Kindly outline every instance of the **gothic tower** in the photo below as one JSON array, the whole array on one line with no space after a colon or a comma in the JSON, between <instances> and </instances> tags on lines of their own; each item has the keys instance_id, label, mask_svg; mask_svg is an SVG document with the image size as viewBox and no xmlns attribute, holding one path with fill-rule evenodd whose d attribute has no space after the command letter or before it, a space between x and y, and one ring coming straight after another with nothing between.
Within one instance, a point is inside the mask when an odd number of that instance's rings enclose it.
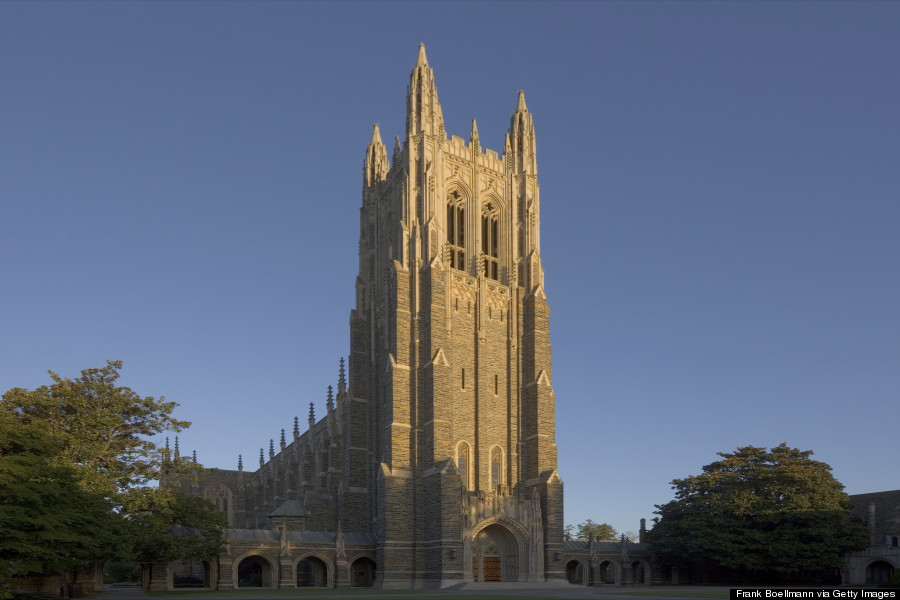
<instances>
[{"instance_id":1,"label":"gothic tower","mask_svg":"<svg viewBox=\"0 0 900 600\"><path fill-rule=\"evenodd\" d=\"M378 580L382 587L423 587L477 580L539 581L562 578L563 484L556 470L555 418L548 311L540 253L540 205L533 120L520 91L501 155L482 148L474 119L468 141L446 134L435 82L422 45L409 79L405 139L396 138L390 164L376 124L364 161L356 304L351 313L351 346L348 389L342 391L344 446L340 525L344 531L372 531L377 537Z\"/></svg>"}]
</instances>

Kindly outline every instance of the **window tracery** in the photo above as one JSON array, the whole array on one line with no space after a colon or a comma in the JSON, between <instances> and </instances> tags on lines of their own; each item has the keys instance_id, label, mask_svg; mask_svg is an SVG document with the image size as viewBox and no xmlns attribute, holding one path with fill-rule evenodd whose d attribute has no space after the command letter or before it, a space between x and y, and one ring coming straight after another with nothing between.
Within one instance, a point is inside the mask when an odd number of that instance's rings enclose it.
<instances>
[{"instance_id":1,"label":"window tracery","mask_svg":"<svg viewBox=\"0 0 900 600\"><path fill-rule=\"evenodd\" d=\"M492 201L488 201L483 205L482 214L482 253L484 261L484 273L486 277L495 280L499 280L499 209Z\"/></svg>"},{"instance_id":2,"label":"window tracery","mask_svg":"<svg viewBox=\"0 0 900 600\"><path fill-rule=\"evenodd\" d=\"M449 261L452 268L461 270L465 270L465 212L464 199L458 191L454 189L448 194L447 207L447 240L449 248Z\"/></svg>"}]
</instances>

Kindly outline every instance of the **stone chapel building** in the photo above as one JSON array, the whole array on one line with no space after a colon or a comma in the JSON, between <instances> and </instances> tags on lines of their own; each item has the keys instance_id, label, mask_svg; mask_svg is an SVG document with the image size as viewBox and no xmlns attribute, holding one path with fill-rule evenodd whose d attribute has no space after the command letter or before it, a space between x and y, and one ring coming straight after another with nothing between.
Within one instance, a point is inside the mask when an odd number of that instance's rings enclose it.
<instances>
[{"instance_id":1,"label":"stone chapel building","mask_svg":"<svg viewBox=\"0 0 900 600\"><path fill-rule=\"evenodd\" d=\"M520 91L501 153L482 147L474 119L468 140L446 134L434 76L422 44L411 73L406 102L406 132L395 140L390 159L376 124L365 153L355 305L351 311L349 365L341 359L336 394L329 390L325 415L317 420L311 403L307 430L301 433L296 418L291 438L270 442L267 458L261 449L258 470L208 470L194 480L166 476L161 484L210 499L228 515L227 551L215 562L152 565L150 589L168 589L185 581L215 588L373 585L384 588L438 587L473 581L541 581L566 579L563 551L563 482L558 474L548 309L541 261L540 203L534 122Z\"/></svg>"}]
</instances>

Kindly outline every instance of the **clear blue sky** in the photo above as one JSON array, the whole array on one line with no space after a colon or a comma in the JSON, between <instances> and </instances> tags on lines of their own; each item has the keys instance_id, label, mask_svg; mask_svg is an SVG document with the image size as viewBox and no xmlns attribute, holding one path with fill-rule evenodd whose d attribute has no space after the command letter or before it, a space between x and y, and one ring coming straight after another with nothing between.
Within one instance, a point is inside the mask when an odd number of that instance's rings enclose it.
<instances>
[{"instance_id":1,"label":"clear blue sky","mask_svg":"<svg viewBox=\"0 0 900 600\"><path fill-rule=\"evenodd\" d=\"M483 146L500 151L519 88L535 118L542 197L542 245L552 326L560 472L566 485L566 522L605 521L627 531L673 495L667 482L699 471L718 451L788 442L831 464L850 494L899 488L896 447L900 408L900 2L578 2L570 3L6 2L0 9L0 389L48 383L47 369L69 376L113 358L124 360L123 385L180 403L178 415L195 423L180 439L207 466L235 468L238 454L253 468L261 448L314 402L319 413L349 346L348 320L354 292L362 163L375 121L388 143L404 129L406 84L421 41L427 45L448 132L466 137L476 117Z\"/></svg>"}]
</instances>

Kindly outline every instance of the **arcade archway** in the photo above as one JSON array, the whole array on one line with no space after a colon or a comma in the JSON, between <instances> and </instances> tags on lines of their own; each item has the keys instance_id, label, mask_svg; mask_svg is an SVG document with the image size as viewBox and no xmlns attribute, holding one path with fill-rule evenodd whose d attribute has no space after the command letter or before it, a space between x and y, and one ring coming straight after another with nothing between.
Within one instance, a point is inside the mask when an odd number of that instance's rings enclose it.
<instances>
[{"instance_id":1,"label":"arcade archway","mask_svg":"<svg viewBox=\"0 0 900 600\"><path fill-rule=\"evenodd\" d=\"M298 588L303 587L328 587L328 569L327 565L322 559L312 556L310 556L298 562L296 571L297 575L296 584Z\"/></svg>"}]
</instances>

